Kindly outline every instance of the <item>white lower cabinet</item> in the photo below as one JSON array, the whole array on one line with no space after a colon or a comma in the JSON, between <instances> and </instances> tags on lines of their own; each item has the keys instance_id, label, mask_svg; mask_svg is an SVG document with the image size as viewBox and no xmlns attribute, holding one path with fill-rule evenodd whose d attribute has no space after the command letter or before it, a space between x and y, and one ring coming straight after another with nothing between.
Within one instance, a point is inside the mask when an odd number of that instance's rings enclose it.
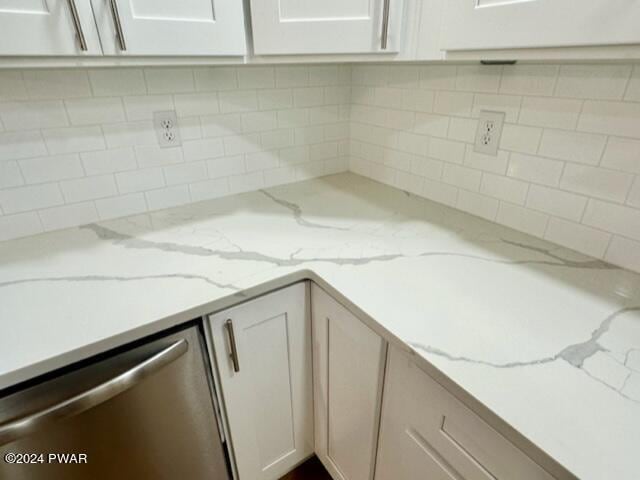
<instances>
[{"instance_id":1,"label":"white lower cabinet","mask_svg":"<svg viewBox=\"0 0 640 480\"><path fill-rule=\"evenodd\" d=\"M387 369L375 480L553 480L552 476L448 392L397 349L390 348Z\"/></svg>"},{"instance_id":2,"label":"white lower cabinet","mask_svg":"<svg viewBox=\"0 0 640 480\"><path fill-rule=\"evenodd\" d=\"M318 286L312 285L312 305L314 376L315 452L335 480L369 480L373 478L377 443L386 350L386 342Z\"/></svg>"},{"instance_id":3,"label":"white lower cabinet","mask_svg":"<svg viewBox=\"0 0 640 480\"><path fill-rule=\"evenodd\" d=\"M208 317L220 384L237 472L239 480L276 480L313 453L313 411L310 319L308 313L308 283L299 283Z\"/></svg>"}]
</instances>

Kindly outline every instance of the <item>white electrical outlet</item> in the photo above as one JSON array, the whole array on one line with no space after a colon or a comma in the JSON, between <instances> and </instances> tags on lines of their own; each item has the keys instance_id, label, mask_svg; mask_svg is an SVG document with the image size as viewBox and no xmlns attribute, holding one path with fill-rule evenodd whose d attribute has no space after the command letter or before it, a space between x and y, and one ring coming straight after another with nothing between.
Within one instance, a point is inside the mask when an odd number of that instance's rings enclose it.
<instances>
[{"instance_id":1,"label":"white electrical outlet","mask_svg":"<svg viewBox=\"0 0 640 480\"><path fill-rule=\"evenodd\" d=\"M176 111L161 111L159 112L154 112L153 116L154 120L154 125L159 144L161 148L173 147L181 145L181 139L177 119Z\"/></svg>"},{"instance_id":2,"label":"white electrical outlet","mask_svg":"<svg viewBox=\"0 0 640 480\"><path fill-rule=\"evenodd\" d=\"M504 112L486 111L480 111L478 127L476 134L474 149L477 152L496 156L498 151L502 132L505 114Z\"/></svg>"}]
</instances>

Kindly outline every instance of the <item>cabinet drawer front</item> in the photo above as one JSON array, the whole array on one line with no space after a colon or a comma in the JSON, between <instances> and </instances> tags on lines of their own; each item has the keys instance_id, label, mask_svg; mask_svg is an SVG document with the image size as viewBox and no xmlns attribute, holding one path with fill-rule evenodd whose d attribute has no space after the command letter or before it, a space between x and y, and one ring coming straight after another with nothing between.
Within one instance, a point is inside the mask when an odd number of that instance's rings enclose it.
<instances>
[{"instance_id":1,"label":"cabinet drawer front","mask_svg":"<svg viewBox=\"0 0 640 480\"><path fill-rule=\"evenodd\" d=\"M441 477L460 480L553 480L552 476L529 457L458 400L397 350L390 350L390 354L385 387L379 457L381 462L403 462L399 455L410 455L406 453L394 453L398 448L390 445L393 435L417 458L421 451L423 459L412 461L431 463L431 471L449 476ZM382 473L386 474L387 465L382 465ZM392 477L379 476L378 480Z\"/></svg>"}]
</instances>

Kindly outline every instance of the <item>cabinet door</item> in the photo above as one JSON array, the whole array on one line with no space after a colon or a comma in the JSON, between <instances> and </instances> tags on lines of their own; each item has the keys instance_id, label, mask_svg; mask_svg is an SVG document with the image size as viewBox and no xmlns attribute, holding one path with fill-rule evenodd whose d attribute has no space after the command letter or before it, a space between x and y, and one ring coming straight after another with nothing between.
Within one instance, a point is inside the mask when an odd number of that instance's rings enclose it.
<instances>
[{"instance_id":1,"label":"cabinet door","mask_svg":"<svg viewBox=\"0 0 640 480\"><path fill-rule=\"evenodd\" d=\"M315 444L316 454L335 480L369 480L373 478L373 468L375 461L386 348L386 342L320 288L312 285L312 321L313 325Z\"/></svg>"},{"instance_id":2,"label":"cabinet door","mask_svg":"<svg viewBox=\"0 0 640 480\"><path fill-rule=\"evenodd\" d=\"M442 45L444 50L464 50L602 45L608 45L640 43L640 2L627 0L452 0L447 2Z\"/></svg>"},{"instance_id":3,"label":"cabinet door","mask_svg":"<svg viewBox=\"0 0 640 480\"><path fill-rule=\"evenodd\" d=\"M239 480L276 480L313 453L313 414L310 323L307 307L307 284L301 283L213 315L209 319L223 398ZM234 346L237 353L237 369L231 359ZM232 325L234 341L228 325Z\"/></svg>"},{"instance_id":4,"label":"cabinet door","mask_svg":"<svg viewBox=\"0 0 640 480\"><path fill-rule=\"evenodd\" d=\"M401 0L251 0L251 13L253 30L254 50L257 55L284 54L312 54L398 52L400 47L400 32L404 6ZM385 36L387 40L385 46L383 41Z\"/></svg>"},{"instance_id":5,"label":"cabinet door","mask_svg":"<svg viewBox=\"0 0 640 480\"><path fill-rule=\"evenodd\" d=\"M234 55L244 55L246 51L245 43L243 3L239 0L91 0L95 11L96 19L105 53L109 55L160 55L169 56Z\"/></svg>"},{"instance_id":6,"label":"cabinet door","mask_svg":"<svg viewBox=\"0 0 640 480\"><path fill-rule=\"evenodd\" d=\"M376 472L376 480L414 480L418 478L434 480L553 480L551 475L423 372L406 356L395 348L390 348L387 369Z\"/></svg>"},{"instance_id":7,"label":"cabinet door","mask_svg":"<svg viewBox=\"0 0 640 480\"><path fill-rule=\"evenodd\" d=\"M0 0L0 55L22 56L27 55L41 56L48 55L58 56L87 54L95 55L102 54L91 7L86 0L17 0ZM83 39L86 50L81 49L81 38Z\"/></svg>"}]
</instances>

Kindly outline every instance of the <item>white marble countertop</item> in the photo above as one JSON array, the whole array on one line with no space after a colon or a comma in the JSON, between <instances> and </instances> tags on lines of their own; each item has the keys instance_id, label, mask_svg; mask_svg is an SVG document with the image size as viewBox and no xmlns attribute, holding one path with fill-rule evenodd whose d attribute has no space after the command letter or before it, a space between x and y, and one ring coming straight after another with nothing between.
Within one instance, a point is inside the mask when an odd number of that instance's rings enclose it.
<instances>
[{"instance_id":1,"label":"white marble countertop","mask_svg":"<svg viewBox=\"0 0 640 480\"><path fill-rule=\"evenodd\" d=\"M347 173L154 213L0 243L0 389L146 334L158 328L188 320L204 307L223 308L260 285L311 270L379 324L381 329L399 339L581 479L640 479L640 461L636 458L640 441L640 276L539 240Z\"/></svg>"}]
</instances>

